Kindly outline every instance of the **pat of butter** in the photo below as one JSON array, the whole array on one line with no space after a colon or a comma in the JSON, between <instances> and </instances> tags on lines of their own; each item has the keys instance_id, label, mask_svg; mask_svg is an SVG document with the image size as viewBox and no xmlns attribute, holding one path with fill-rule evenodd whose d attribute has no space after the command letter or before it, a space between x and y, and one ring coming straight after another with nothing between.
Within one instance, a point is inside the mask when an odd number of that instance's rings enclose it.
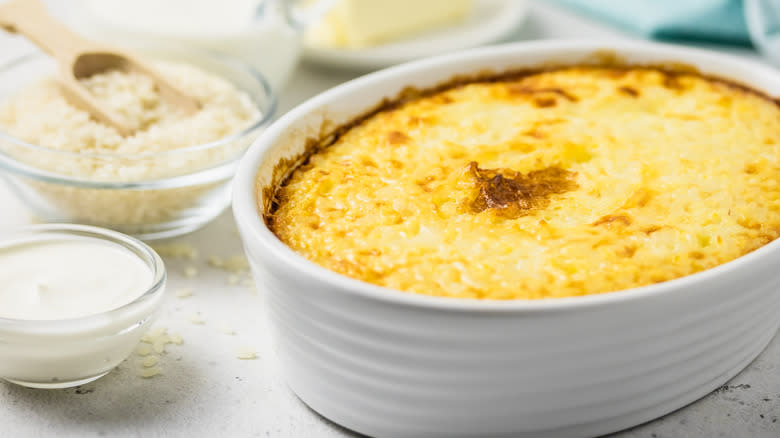
<instances>
[{"instance_id":1,"label":"pat of butter","mask_svg":"<svg viewBox=\"0 0 780 438\"><path fill-rule=\"evenodd\" d=\"M323 20L321 24L313 29L307 37L313 44L333 47L356 48L366 47L401 39L422 32L457 23L465 19L472 7L472 0L341 0Z\"/></svg>"}]
</instances>

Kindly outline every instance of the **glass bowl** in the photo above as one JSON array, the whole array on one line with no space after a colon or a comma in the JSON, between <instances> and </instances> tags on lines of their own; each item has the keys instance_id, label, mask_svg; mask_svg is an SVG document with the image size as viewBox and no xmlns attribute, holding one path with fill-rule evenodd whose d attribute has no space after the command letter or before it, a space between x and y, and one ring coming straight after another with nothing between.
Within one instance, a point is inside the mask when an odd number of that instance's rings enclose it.
<instances>
[{"instance_id":1,"label":"glass bowl","mask_svg":"<svg viewBox=\"0 0 780 438\"><path fill-rule=\"evenodd\" d=\"M166 281L166 271L162 260L157 253L141 241L116 232L95 227L65 224L47 224L30 226L0 235L0 250L33 242L49 242L87 239L122 248L143 262L151 272L151 281L140 296L125 305L100 313L76 318L49 320L33 320L0 318L0 378L24 386L39 388L62 388L80 385L100 378L128 357L152 324L158 314L163 297Z\"/></svg>"},{"instance_id":2,"label":"glass bowl","mask_svg":"<svg viewBox=\"0 0 780 438\"><path fill-rule=\"evenodd\" d=\"M144 48L135 51L149 58L191 64L227 80L249 96L261 116L243 131L216 141L162 152L129 155L117 154L91 154L59 150L25 142L6 133L0 127L0 176L10 188L30 209L36 218L42 222L79 223L109 228L146 240L171 237L195 230L218 216L230 204L230 184L239 160L247 148L273 117L276 106L275 96L265 78L251 67L237 60L207 52ZM56 63L49 57L40 52L14 60L0 68L0 100L5 100L33 81L56 73Z\"/></svg>"}]
</instances>

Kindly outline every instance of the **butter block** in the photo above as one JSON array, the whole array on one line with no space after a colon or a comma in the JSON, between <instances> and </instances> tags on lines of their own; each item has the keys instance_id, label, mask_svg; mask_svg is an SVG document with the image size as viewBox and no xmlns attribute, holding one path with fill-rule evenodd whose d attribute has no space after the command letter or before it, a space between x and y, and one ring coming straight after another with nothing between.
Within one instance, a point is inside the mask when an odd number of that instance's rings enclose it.
<instances>
[{"instance_id":1,"label":"butter block","mask_svg":"<svg viewBox=\"0 0 780 438\"><path fill-rule=\"evenodd\" d=\"M368 47L397 40L430 30L459 23L466 18L472 8L472 0L341 0L326 16L321 24L308 35L309 40L319 45L348 48L359 48Z\"/></svg>"}]
</instances>

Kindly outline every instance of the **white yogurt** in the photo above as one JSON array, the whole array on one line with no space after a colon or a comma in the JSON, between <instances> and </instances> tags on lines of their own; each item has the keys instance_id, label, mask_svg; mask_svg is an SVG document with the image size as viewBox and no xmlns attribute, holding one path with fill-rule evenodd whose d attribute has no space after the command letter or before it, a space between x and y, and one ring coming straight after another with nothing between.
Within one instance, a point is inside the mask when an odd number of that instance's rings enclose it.
<instances>
[{"instance_id":1,"label":"white yogurt","mask_svg":"<svg viewBox=\"0 0 780 438\"><path fill-rule=\"evenodd\" d=\"M152 280L152 272L145 263L129 251L114 244L87 238L32 241L0 248L0 318L31 320L53 320L73 318L97 314L120 307L136 299L148 289Z\"/></svg>"},{"instance_id":2,"label":"white yogurt","mask_svg":"<svg viewBox=\"0 0 780 438\"><path fill-rule=\"evenodd\" d=\"M165 285L165 270L162 260L153 250L141 242L122 234L98 228L78 225L40 225L26 228L13 234L0 236L0 378L22 385L43 388L58 388L74 386L94 380L104 375L130 355L157 316Z\"/></svg>"}]
</instances>

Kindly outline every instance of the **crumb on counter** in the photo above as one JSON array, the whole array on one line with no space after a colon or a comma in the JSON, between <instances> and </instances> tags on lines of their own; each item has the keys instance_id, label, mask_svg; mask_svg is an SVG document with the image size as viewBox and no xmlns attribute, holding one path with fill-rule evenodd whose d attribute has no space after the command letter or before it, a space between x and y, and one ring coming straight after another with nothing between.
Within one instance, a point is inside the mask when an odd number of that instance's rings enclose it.
<instances>
[{"instance_id":1,"label":"crumb on counter","mask_svg":"<svg viewBox=\"0 0 780 438\"><path fill-rule=\"evenodd\" d=\"M140 356L147 356L151 354L152 352L152 347L147 344L143 344L138 346L136 350L136 354Z\"/></svg>"},{"instance_id":2,"label":"crumb on counter","mask_svg":"<svg viewBox=\"0 0 780 438\"><path fill-rule=\"evenodd\" d=\"M162 257L177 259L186 259L193 260L197 258L199 254L199 250L191 245L186 243L170 243L168 244L158 244L152 245L154 250Z\"/></svg>"},{"instance_id":3,"label":"crumb on counter","mask_svg":"<svg viewBox=\"0 0 780 438\"><path fill-rule=\"evenodd\" d=\"M236 334L236 332L231 326L226 323L220 326L220 332L226 335L231 335L231 336Z\"/></svg>"},{"instance_id":4,"label":"crumb on counter","mask_svg":"<svg viewBox=\"0 0 780 438\"><path fill-rule=\"evenodd\" d=\"M247 278L243 280L241 284L244 286L254 289L257 286L252 278Z\"/></svg>"},{"instance_id":5,"label":"crumb on counter","mask_svg":"<svg viewBox=\"0 0 780 438\"><path fill-rule=\"evenodd\" d=\"M201 325L205 324L205 320L201 316L200 312L197 312L192 314L188 317L188 321L193 324L200 325Z\"/></svg>"},{"instance_id":6,"label":"crumb on counter","mask_svg":"<svg viewBox=\"0 0 780 438\"><path fill-rule=\"evenodd\" d=\"M213 256L209 257L208 262L209 265L215 268L221 269L235 274L247 271L249 270L249 263L244 255L238 254L240 255L235 255L224 258L217 256Z\"/></svg>"},{"instance_id":7,"label":"crumb on counter","mask_svg":"<svg viewBox=\"0 0 780 438\"><path fill-rule=\"evenodd\" d=\"M157 376L161 374L161 369L158 367L152 367L148 368L144 368L139 372L139 376L143 378L151 378Z\"/></svg>"},{"instance_id":8,"label":"crumb on counter","mask_svg":"<svg viewBox=\"0 0 780 438\"><path fill-rule=\"evenodd\" d=\"M187 266L184 270L184 275L189 278L197 277L198 273L198 269L193 266Z\"/></svg>"},{"instance_id":9,"label":"crumb on counter","mask_svg":"<svg viewBox=\"0 0 780 438\"><path fill-rule=\"evenodd\" d=\"M177 289L174 293L177 298L187 298L192 296L193 292L192 288L179 288L181 289Z\"/></svg>"},{"instance_id":10,"label":"crumb on counter","mask_svg":"<svg viewBox=\"0 0 780 438\"><path fill-rule=\"evenodd\" d=\"M161 374L160 361L160 355L167 354L166 345L170 344L181 345L184 343L180 335L174 334L169 334L167 328L156 328L143 335L136 350L136 354L142 358L139 363L141 367L138 375L143 378L151 378Z\"/></svg>"},{"instance_id":11,"label":"crumb on counter","mask_svg":"<svg viewBox=\"0 0 780 438\"><path fill-rule=\"evenodd\" d=\"M243 347L238 350L236 357L241 360L254 360L258 358L258 355L256 350L250 347Z\"/></svg>"}]
</instances>

